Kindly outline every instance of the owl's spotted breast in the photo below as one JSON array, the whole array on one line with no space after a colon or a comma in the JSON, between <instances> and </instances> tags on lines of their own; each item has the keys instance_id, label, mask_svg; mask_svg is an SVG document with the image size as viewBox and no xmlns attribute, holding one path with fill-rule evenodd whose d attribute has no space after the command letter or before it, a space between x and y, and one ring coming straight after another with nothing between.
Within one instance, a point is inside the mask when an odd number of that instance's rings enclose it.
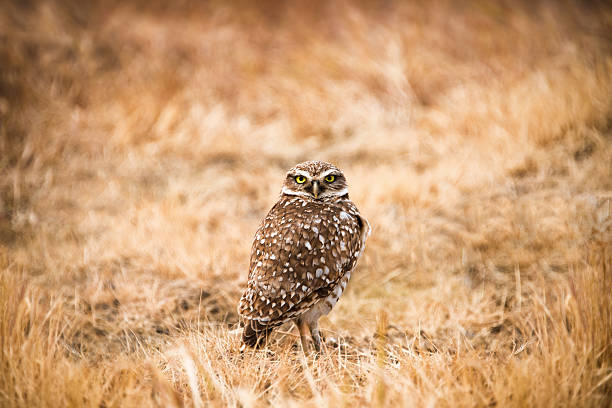
<instances>
[{"instance_id":1,"label":"owl's spotted breast","mask_svg":"<svg viewBox=\"0 0 612 408\"><path fill-rule=\"evenodd\" d=\"M331 203L307 201L299 197L286 196L282 198L269 212L256 234L252 249L248 287L240 305L240 311L243 316L263 322L283 322L292 318L313 301L327 296L346 272L352 270L361 246L360 240L362 225L359 213L349 200Z\"/></svg>"}]
</instances>

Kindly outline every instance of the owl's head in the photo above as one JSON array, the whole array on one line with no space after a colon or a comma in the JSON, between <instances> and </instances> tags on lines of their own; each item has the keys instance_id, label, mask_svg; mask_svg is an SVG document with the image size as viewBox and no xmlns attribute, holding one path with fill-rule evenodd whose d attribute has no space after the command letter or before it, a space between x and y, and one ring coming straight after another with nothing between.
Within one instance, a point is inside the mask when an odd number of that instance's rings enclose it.
<instances>
[{"instance_id":1,"label":"owl's head","mask_svg":"<svg viewBox=\"0 0 612 408\"><path fill-rule=\"evenodd\" d=\"M342 172L335 166L329 163L320 161L308 161L296 165L288 171L286 177L282 190L282 194L306 197L312 199L320 200L333 197L348 197L348 188L346 180Z\"/></svg>"}]
</instances>

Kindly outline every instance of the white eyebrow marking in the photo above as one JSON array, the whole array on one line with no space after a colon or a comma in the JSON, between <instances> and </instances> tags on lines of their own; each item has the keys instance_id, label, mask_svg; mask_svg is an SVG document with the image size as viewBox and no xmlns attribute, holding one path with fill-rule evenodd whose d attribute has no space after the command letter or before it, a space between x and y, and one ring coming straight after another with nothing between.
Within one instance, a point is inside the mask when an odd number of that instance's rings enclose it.
<instances>
[{"instance_id":1,"label":"white eyebrow marking","mask_svg":"<svg viewBox=\"0 0 612 408\"><path fill-rule=\"evenodd\" d=\"M295 173L296 174L304 176L309 179L312 178L311 174L307 172L302 170L297 169L292 172L287 173L287 175L291 175Z\"/></svg>"},{"instance_id":2,"label":"white eyebrow marking","mask_svg":"<svg viewBox=\"0 0 612 408\"><path fill-rule=\"evenodd\" d=\"M329 174L332 173L337 172L337 170L335 169L329 169L325 171L319 175L319 178L323 178Z\"/></svg>"}]
</instances>

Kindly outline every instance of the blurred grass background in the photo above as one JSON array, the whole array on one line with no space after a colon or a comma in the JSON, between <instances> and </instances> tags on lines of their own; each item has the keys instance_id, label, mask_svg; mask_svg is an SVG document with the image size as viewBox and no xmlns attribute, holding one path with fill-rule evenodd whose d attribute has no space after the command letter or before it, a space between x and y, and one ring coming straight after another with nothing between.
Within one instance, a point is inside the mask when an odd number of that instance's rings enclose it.
<instances>
[{"instance_id":1,"label":"blurred grass background","mask_svg":"<svg viewBox=\"0 0 612 408\"><path fill-rule=\"evenodd\" d=\"M382 405L448 406L610 406L612 389L611 212L612 184L612 8L603 2L498 1L217 2L111 1L2 1L0 18L0 405L5 406L260 406ZM322 325L324 334L338 342L322 359L302 361L290 328L276 335L268 352L239 355L233 329L237 325L236 305L246 280L251 239L261 219L276 200L285 171L300 160L331 160L347 173L352 198L375 229L346 294Z\"/></svg>"}]
</instances>

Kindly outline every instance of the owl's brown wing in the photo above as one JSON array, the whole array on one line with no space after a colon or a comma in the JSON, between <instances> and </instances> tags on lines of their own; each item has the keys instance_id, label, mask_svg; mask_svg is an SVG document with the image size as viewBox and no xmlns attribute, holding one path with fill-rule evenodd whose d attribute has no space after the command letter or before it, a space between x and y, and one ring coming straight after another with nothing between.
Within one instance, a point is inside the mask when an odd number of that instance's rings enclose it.
<instances>
[{"instance_id":1,"label":"owl's brown wing","mask_svg":"<svg viewBox=\"0 0 612 408\"><path fill-rule=\"evenodd\" d=\"M346 272L353 268L362 248L362 232L367 226L360 217L354 205L349 201L334 203L307 201L300 198L283 196L279 202L270 210L256 234L252 249L250 270L247 288L240 302L239 311L243 317L271 325L280 324L301 314L319 299L326 297Z\"/></svg>"}]
</instances>

